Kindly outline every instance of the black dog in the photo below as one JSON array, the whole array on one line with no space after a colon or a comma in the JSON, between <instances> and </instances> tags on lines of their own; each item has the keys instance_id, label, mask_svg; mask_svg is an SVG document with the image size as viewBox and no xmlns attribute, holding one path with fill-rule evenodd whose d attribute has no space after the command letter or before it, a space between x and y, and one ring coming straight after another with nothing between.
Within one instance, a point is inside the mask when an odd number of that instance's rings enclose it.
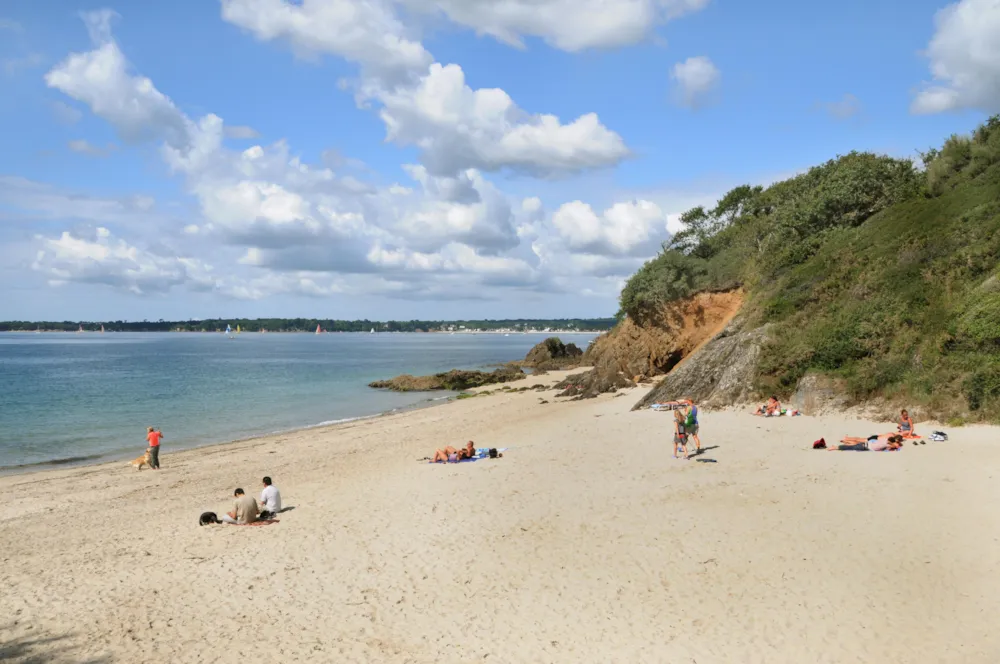
<instances>
[{"instance_id":1,"label":"black dog","mask_svg":"<svg viewBox=\"0 0 1000 664\"><path fill-rule=\"evenodd\" d=\"M209 525L210 524L221 523L217 516L215 512L205 512L200 515L199 520L199 526Z\"/></svg>"}]
</instances>

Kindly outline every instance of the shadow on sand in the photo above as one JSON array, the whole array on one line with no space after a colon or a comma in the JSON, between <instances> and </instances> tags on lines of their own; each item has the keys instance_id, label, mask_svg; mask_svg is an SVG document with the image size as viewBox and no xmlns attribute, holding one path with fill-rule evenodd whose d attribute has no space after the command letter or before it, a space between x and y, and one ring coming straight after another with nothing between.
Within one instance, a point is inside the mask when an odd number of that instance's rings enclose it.
<instances>
[{"instance_id":1,"label":"shadow on sand","mask_svg":"<svg viewBox=\"0 0 1000 664\"><path fill-rule=\"evenodd\" d=\"M70 635L53 636L34 631L30 633L15 637L10 636L15 626L9 623L0 627L0 661L15 664L109 664L114 660L108 655L86 658L80 655L74 646L65 642Z\"/></svg>"}]
</instances>

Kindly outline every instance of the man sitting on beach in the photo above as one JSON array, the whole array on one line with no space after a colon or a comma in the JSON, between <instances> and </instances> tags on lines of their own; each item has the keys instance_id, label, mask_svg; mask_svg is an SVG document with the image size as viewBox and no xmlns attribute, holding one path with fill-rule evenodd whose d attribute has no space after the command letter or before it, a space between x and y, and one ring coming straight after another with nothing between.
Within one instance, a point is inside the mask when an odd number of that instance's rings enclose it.
<instances>
[{"instance_id":1,"label":"man sitting on beach","mask_svg":"<svg viewBox=\"0 0 1000 664\"><path fill-rule=\"evenodd\" d=\"M252 497L246 496L242 488L237 488L234 492L234 507L232 511L221 517L221 522L231 524L242 525L255 522L258 518L257 504Z\"/></svg>"},{"instance_id":2,"label":"man sitting on beach","mask_svg":"<svg viewBox=\"0 0 1000 664\"><path fill-rule=\"evenodd\" d=\"M260 518L263 520L272 518L281 511L281 498L279 490L272 484L272 480L268 475L262 478L263 488L260 497Z\"/></svg>"}]
</instances>

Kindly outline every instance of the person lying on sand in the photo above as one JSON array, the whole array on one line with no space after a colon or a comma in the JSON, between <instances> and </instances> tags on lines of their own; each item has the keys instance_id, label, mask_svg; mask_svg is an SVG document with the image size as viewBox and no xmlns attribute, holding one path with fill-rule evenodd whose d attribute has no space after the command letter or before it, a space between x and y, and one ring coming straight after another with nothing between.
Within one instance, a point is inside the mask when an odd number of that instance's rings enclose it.
<instances>
[{"instance_id":1,"label":"person lying on sand","mask_svg":"<svg viewBox=\"0 0 1000 664\"><path fill-rule=\"evenodd\" d=\"M881 434L871 436L867 438L853 437L845 436L840 442L839 448L830 448L830 451L883 451L896 450L901 448L903 439L899 434Z\"/></svg>"},{"instance_id":2,"label":"person lying on sand","mask_svg":"<svg viewBox=\"0 0 1000 664\"><path fill-rule=\"evenodd\" d=\"M474 445L471 440L466 447L459 449L449 446L436 450L431 462L435 463L439 462L452 463L456 463L466 459L475 457L475 450Z\"/></svg>"}]
</instances>

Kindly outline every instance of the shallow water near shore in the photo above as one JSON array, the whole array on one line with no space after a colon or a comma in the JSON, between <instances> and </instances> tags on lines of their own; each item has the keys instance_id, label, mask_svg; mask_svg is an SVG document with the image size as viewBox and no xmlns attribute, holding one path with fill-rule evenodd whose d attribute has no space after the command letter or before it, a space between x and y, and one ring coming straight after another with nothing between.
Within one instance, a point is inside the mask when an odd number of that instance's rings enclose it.
<instances>
[{"instance_id":1,"label":"shallow water near shore","mask_svg":"<svg viewBox=\"0 0 1000 664\"><path fill-rule=\"evenodd\" d=\"M65 334L8 333L0 335L0 468L5 473L137 456L145 449L145 426L159 426L164 434L163 455L179 449L380 414L445 398L449 393L394 393L369 389L368 382L404 373L427 374L458 368L474 369L523 358L531 347L548 336L544 334L262 334L245 332L230 339L221 334L165 333ZM583 347L594 335L578 334L564 338Z\"/></svg>"}]
</instances>

